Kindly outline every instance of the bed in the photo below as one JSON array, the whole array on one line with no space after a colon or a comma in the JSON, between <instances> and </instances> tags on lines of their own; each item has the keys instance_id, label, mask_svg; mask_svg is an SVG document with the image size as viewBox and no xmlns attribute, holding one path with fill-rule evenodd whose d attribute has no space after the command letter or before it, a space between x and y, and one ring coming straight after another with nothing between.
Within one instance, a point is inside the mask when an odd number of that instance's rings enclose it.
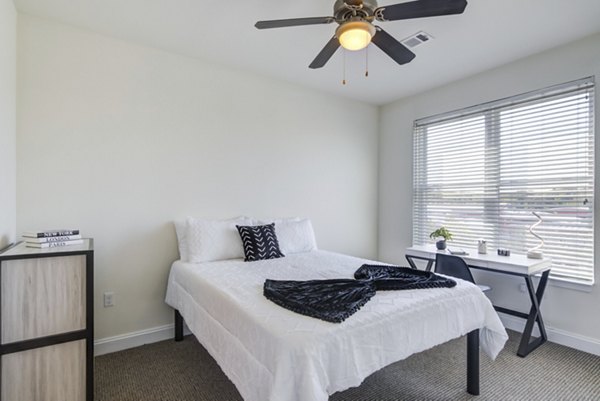
<instances>
[{"instance_id":1,"label":"bed","mask_svg":"<svg viewBox=\"0 0 600 401\"><path fill-rule=\"evenodd\" d=\"M287 255L283 258L259 261L249 263L239 259L200 263L174 262L169 275L166 302L175 309L176 339L181 339L183 320L237 388L245 401L327 401L330 394L359 385L369 375L390 364L458 337L468 334L467 391L476 395L479 391L479 347L494 359L507 341L507 334L489 300L475 285L458 279L456 287L397 291L380 291L357 312L342 323L331 323L292 312L273 303L263 296L263 285L266 279L285 280L303 280L349 278L363 264L376 262L322 250Z\"/></svg>"}]
</instances>

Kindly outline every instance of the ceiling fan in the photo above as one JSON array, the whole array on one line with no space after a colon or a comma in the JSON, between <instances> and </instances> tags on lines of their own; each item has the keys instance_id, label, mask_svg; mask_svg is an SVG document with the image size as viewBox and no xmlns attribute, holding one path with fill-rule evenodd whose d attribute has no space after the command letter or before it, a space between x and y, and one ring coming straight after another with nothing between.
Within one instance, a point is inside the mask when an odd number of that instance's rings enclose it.
<instances>
[{"instance_id":1,"label":"ceiling fan","mask_svg":"<svg viewBox=\"0 0 600 401\"><path fill-rule=\"evenodd\" d=\"M321 24L329 24L335 22L339 25L334 35L308 67L314 69L323 67L333 55L340 46L348 50L359 50L365 48L371 42L399 64L406 64L414 58L416 55L380 27L372 24L376 20L381 22L456 14L462 14L467 5L467 0L418 0L387 6L377 6L377 0L336 0L334 4L334 16L328 17L315 17L260 21L255 24L255 28L262 29Z\"/></svg>"}]
</instances>

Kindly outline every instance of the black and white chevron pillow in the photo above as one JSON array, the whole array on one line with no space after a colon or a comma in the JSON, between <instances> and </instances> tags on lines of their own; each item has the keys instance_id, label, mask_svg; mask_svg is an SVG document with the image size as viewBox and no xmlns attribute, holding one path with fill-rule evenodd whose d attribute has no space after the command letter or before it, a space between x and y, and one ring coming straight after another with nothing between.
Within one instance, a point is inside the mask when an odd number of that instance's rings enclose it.
<instances>
[{"instance_id":1,"label":"black and white chevron pillow","mask_svg":"<svg viewBox=\"0 0 600 401\"><path fill-rule=\"evenodd\" d=\"M275 224L272 223L267 225L253 226L236 226L240 235L244 247L245 261L253 261L279 258L284 256L279 247L279 245L275 231Z\"/></svg>"}]
</instances>

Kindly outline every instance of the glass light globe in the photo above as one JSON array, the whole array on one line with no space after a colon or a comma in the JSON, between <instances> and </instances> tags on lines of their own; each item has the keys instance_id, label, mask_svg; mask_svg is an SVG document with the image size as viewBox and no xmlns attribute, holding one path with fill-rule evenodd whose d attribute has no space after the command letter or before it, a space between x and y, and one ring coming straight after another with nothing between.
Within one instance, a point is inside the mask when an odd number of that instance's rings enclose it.
<instances>
[{"instance_id":1,"label":"glass light globe","mask_svg":"<svg viewBox=\"0 0 600 401\"><path fill-rule=\"evenodd\" d=\"M341 46L348 50L354 51L363 49L368 46L375 32L374 26L365 21L350 21L339 26L336 31L336 35L339 41Z\"/></svg>"}]
</instances>

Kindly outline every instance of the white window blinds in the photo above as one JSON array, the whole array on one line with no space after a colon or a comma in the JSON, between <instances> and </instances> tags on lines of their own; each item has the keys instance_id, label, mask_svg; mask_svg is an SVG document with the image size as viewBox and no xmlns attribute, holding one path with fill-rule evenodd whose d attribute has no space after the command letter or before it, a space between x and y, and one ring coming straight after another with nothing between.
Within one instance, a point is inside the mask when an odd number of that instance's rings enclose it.
<instances>
[{"instance_id":1,"label":"white window blinds","mask_svg":"<svg viewBox=\"0 0 600 401\"><path fill-rule=\"evenodd\" d=\"M454 112L416 121L414 126L413 241L415 245L430 243L429 234L443 224L454 234L452 245L475 248L478 239L486 239L491 253L499 247L510 249L514 253L524 254L540 242L528 232L528 227L538 220L531 212L538 212L544 221L534 231L544 239L543 256L553 258L551 277L589 284L593 283L594 241L593 237L594 151L594 84L593 77Z\"/></svg>"}]
</instances>

